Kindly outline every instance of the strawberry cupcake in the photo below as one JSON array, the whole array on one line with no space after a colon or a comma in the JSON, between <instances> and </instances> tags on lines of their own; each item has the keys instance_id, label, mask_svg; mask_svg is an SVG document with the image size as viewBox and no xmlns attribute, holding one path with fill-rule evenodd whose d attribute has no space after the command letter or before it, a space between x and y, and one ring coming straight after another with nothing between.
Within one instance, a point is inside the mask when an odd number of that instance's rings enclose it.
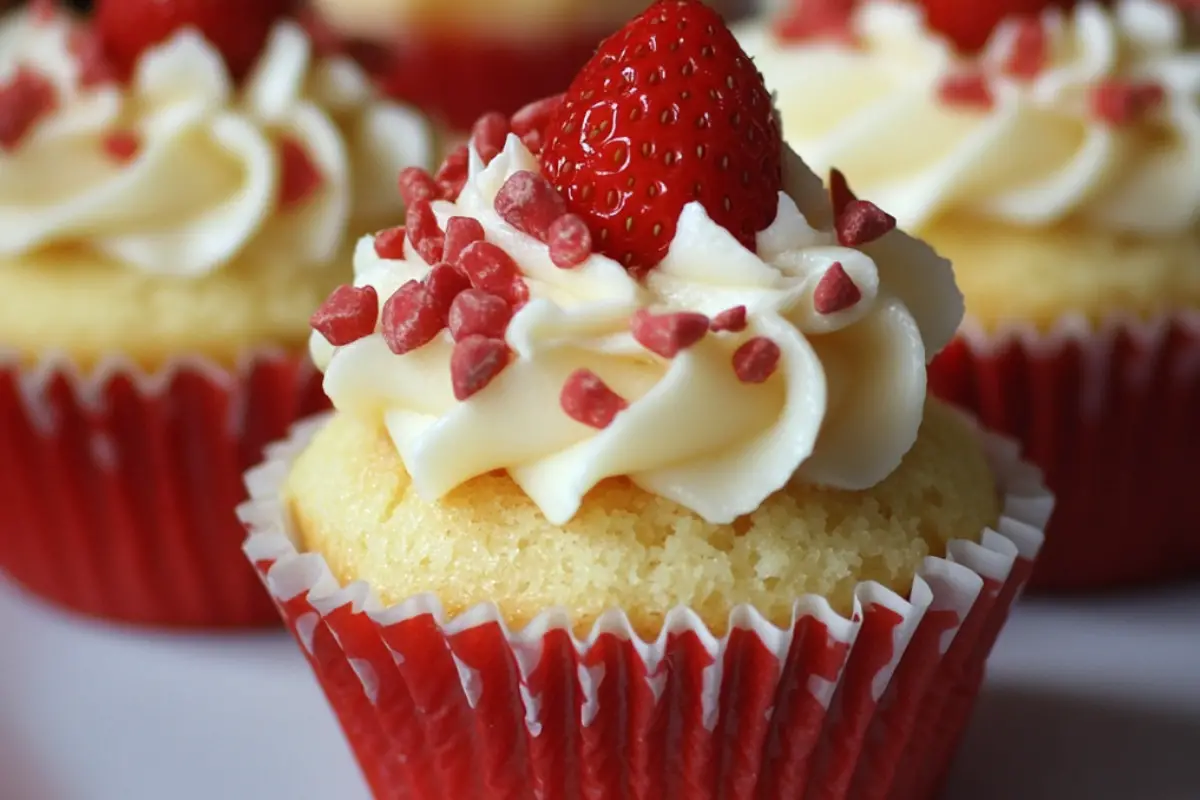
<instances>
[{"instance_id":1,"label":"strawberry cupcake","mask_svg":"<svg viewBox=\"0 0 1200 800\"><path fill-rule=\"evenodd\" d=\"M804 0L786 14L746 27L739 36L778 95L786 137L819 171L837 166L853 184L953 261L967 304L963 333L931 368L934 391L972 410L988 425L1020 439L1028 455L1044 468L1060 502L1033 586L1048 589L1087 589L1200 575L1200 538L1194 534L1200 501L1191 467L1200 451L1200 203L1200 38L1182 5L1160 0L1121 0L1108 4L893 2L819 3Z\"/></svg>"},{"instance_id":2,"label":"strawberry cupcake","mask_svg":"<svg viewBox=\"0 0 1200 800\"><path fill-rule=\"evenodd\" d=\"M334 291L314 316L313 353L337 411L302 424L249 477L246 548L327 693L377 797L933 797L982 681L983 663L1039 548L1051 498L1014 450L926 395L926 361L954 336L963 308L949 264L873 204L825 187L785 146L762 78L715 13L694 0L662 0L602 45L565 94L475 128L464 178L409 206L406 226L363 239L355 256L355 282Z\"/></svg>"},{"instance_id":3,"label":"strawberry cupcake","mask_svg":"<svg viewBox=\"0 0 1200 800\"><path fill-rule=\"evenodd\" d=\"M618 0L598 3L591 0L313 0L311 8L326 30L347 42L347 46L378 79L385 91L428 111L453 128L464 130L482 113L494 110L510 114L529 101L563 91L580 66L590 58L600 40L648 5L648 0ZM718 0L714 5L735 16L748 4L739 0Z\"/></svg>"},{"instance_id":4,"label":"strawberry cupcake","mask_svg":"<svg viewBox=\"0 0 1200 800\"><path fill-rule=\"evenodd\" d=\"M411 110L376 98L358 67L346 59L317 57L303 28L286 19L262 17L256 58L228 43L250 32L205 27L216 18L173 16L171 33L147 18L143 51L134 58L124 30L88 26L42 5L0 19L0 568L36 594L87 614L131 622L223 626L272 622L272 609L240 555L235 507L243 495L239 474L298 417L324 407L324 398L305 354L310 310L347 275L354 239L403 212L394 177L406 165L429 163L433 145L427 122ZM118 4L114 0L99 9L103 20Z\"/></svg>"}]
</instances>

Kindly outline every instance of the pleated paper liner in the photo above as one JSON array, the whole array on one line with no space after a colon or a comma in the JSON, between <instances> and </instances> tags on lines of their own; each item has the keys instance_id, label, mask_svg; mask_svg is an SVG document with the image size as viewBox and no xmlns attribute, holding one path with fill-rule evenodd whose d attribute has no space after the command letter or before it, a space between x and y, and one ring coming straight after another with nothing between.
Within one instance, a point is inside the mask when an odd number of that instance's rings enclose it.
<instances>
[{"instance_id":1,"label":"pleated paper liner","mask_svg":"<svg viewBox=\"0 0 1200 800\"><path fill-rule=\"evenodd\" d=\"M157 626L229 628L278 624L278 615L240 550L245 535L234 511L246 495L241 473L262 458L264 445L284 435L296 420L327 407L318 374L303 356L264 351L247 355L235 371L198 359L182 359L150 374L117 357L85 375L63 357L49 357L32 367L0 355L0 567L27 590L61 607L108 620Z\"/></svg>"},{"instance_id":2,"label":"pleated paper liner","mask_svg":"<svg viewBox=\"0 0 1200 800\"><path fill-rule=\"evenodd\" d=\"M1025 456L1042 468L1057 500L1047 543L1031 582L1032 590L1094 589L1200 575L1200 357L1200 312L1189 312L1147 323L1117 317L1096 328L1080 318L1065 319L1047 334L1017 326L988 335L970 323L931 366L930 385L934 393L972 412L988 427L1020 441Z\"/></svg>"},{"instance_id":3,"label":"pleated paper liner","mask_svg":"<svg viewBox=\"0 0 1200 800\"><path fill-rule=\"evenodd\" d=\"M422 595L385 609L363 582L340 587L320 554L298 552L280 493L291 462L325 420L303 424L247 477L252 499L239 510L249 534L245 547L317 676L376 797L427 800L567 799L844 798L930 798L940 785L983 679L984 662L1042 544L1042 528L1053 504L1036 471L1016 459L1016 447L987 435L989 456L1005 494L1003 520L979 542L953 541L945 558L927 558L907 600L873 582L858 586L853 618L841 617L820 597L799 598L790 628L778 629L747 606L732 611L728 635L717 637L687 608L673 610L656 642L642 642L619 610L603 616L586 639L575 638L565 611L549 609L523 630L510 630L490 604L448 620L435 597Z\"/></svg>"}]
</instances>

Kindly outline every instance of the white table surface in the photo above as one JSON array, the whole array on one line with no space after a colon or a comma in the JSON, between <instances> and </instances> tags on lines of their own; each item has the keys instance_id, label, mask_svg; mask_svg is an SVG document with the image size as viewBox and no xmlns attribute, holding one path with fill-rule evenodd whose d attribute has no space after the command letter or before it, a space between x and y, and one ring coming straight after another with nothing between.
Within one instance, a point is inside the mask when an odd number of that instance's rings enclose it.
<instances>
[{"instance_id":1,"label":"white table surface","mask_svg":"<svg viewBox=\"0 0 1200 800\"><path fill-rule=\"evenodd\" d=\"M0 580L0 627L8 644L0 644L0 800L362 800L368 796L348 750L294 644L282 634L229 637L146 635L63 617L25 599ZM951 781L948 800L1200 800L1200 585L1091 601L1026 601L1016 612L993 657L989 682Z\"/></svg>"}]
</instances>

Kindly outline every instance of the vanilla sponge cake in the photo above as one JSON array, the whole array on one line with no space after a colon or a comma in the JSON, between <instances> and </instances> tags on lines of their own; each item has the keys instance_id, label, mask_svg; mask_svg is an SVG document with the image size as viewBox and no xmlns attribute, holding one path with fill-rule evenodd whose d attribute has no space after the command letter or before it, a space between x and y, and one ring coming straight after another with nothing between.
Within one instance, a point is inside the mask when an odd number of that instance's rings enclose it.
<instances>
[{"instance_id":1,"label":"vanilla sponge cake","mask_svg":"<svg viewBox=\"0 0 1200 800\"><path fill-rule=\"evenodd\" d=\"M749 603L774 624L787 627L794 598L813 593L827 598L837 612L850 615L855 585L873 579L905 596L925 556L943 556L947 540L974 536L999 519L998 494L976 436L959 416L931 400L917 442L896 471L872 489L856 492L794 484L770 496L757 510L726 525L711 524L677 504L614 477L588 493L575 517L562 526L552 525L515 483L501 472L476 477L436 503L425 502L415 490L385 430L374 423L346 414L336 415L297 461L287 483L286 500L303 550L321 552L341 582L366 581L386 605L423 592L436 594L450 617L483 602L495 602L509 626L518 629L549 607L567 609L578 634L584 636L600 613L615 608L624 609L637 633L654 639L668 610L680 605L692 608L717 636L724 632L731 607Z\"/></svg>"}]
</instances>

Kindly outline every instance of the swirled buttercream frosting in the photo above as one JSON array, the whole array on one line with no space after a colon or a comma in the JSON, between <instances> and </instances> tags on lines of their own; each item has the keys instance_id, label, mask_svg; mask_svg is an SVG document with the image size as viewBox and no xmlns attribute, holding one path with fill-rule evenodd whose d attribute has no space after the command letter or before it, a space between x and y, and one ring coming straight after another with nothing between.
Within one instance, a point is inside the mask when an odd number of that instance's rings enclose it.
<instances>
[{"instance_id":1,"label":"swirled buttercream frosting","mask_svg":"<svg viewBox=\"0 0 1200 800\"><path fill-rule=\"evenodd\" d=\"M394 177L404 166L428 163L432 156L431 132L423 118L411 110L376 98L360 70L346 59L317 57L305 32L291 21L277 24L256 67L243 85L234 86L217 51L190 29L145 53L127 87L109 80L88 29L71 17L18 11L0 23L0 257L21 258L59 247L83 247L116 264L148 273L199 276L238 261L283 260L298 267L327 265L342 251L345 240L373 227L360 222L394 217L403 207L394 190Z\"/></svg>"},{"instance_id":2,"label":"swirled buttercream frosting","mask_svg":"<svg viewBox=\"0 0 1200 800\"><path fill-rule=\"evenodd\" d=\"M1067 14L1055 9L1036 19L1008 20L997 29L982 54L959 58L948 41L926 28L919 7L886 0L863 0L845 21L847 29L837 36L789 37L782 28L762 20L737 32L777 97L787 139L817 171L836 165L861 191L898 218L900 225L917 229L943 214L956 213L1013 225L1040 226L1073 219L1105 229L1141 234L1172 233L1196 226L1200 217L1200 49L1190 42L1181 9L1160 0L1118 0L1110 8L1086 1Z\"/></svg>"},{"instance_id":3,"label":"swirled buttercream frosting","mask_svg":"<svg viewBox=\"0 0 1200 800\"><path fill-rule=\"evenodd\" d=\"M699 202L685 205L665 259L641 281L608 256L571 250L570 236L539 239L515 227L498 210L541 180L540 164L516 135L510 135L504 149L487 164L472 149L467 181L455 201L433 200L428 215L409 213L408 231L390 231L361 240L355 258L355 285L337 291L314 319L313 356L325 373L325 389L340 412L379 416L400 454L417 492L431 502L478 475L504 469L553 523L569 521L590 489L604 479L620 475L719 524L752 511L792 479L849 489L869 488L894 470L916 439L926 397L925 364L954 334L962 315L962 301L948 264L920 241L890 227L881 236L860 235L868 224L831 226L830 197L810 170L789 152L775 221L758 235L754 252L712 221Z\"/></svg>"}]
</instances>

